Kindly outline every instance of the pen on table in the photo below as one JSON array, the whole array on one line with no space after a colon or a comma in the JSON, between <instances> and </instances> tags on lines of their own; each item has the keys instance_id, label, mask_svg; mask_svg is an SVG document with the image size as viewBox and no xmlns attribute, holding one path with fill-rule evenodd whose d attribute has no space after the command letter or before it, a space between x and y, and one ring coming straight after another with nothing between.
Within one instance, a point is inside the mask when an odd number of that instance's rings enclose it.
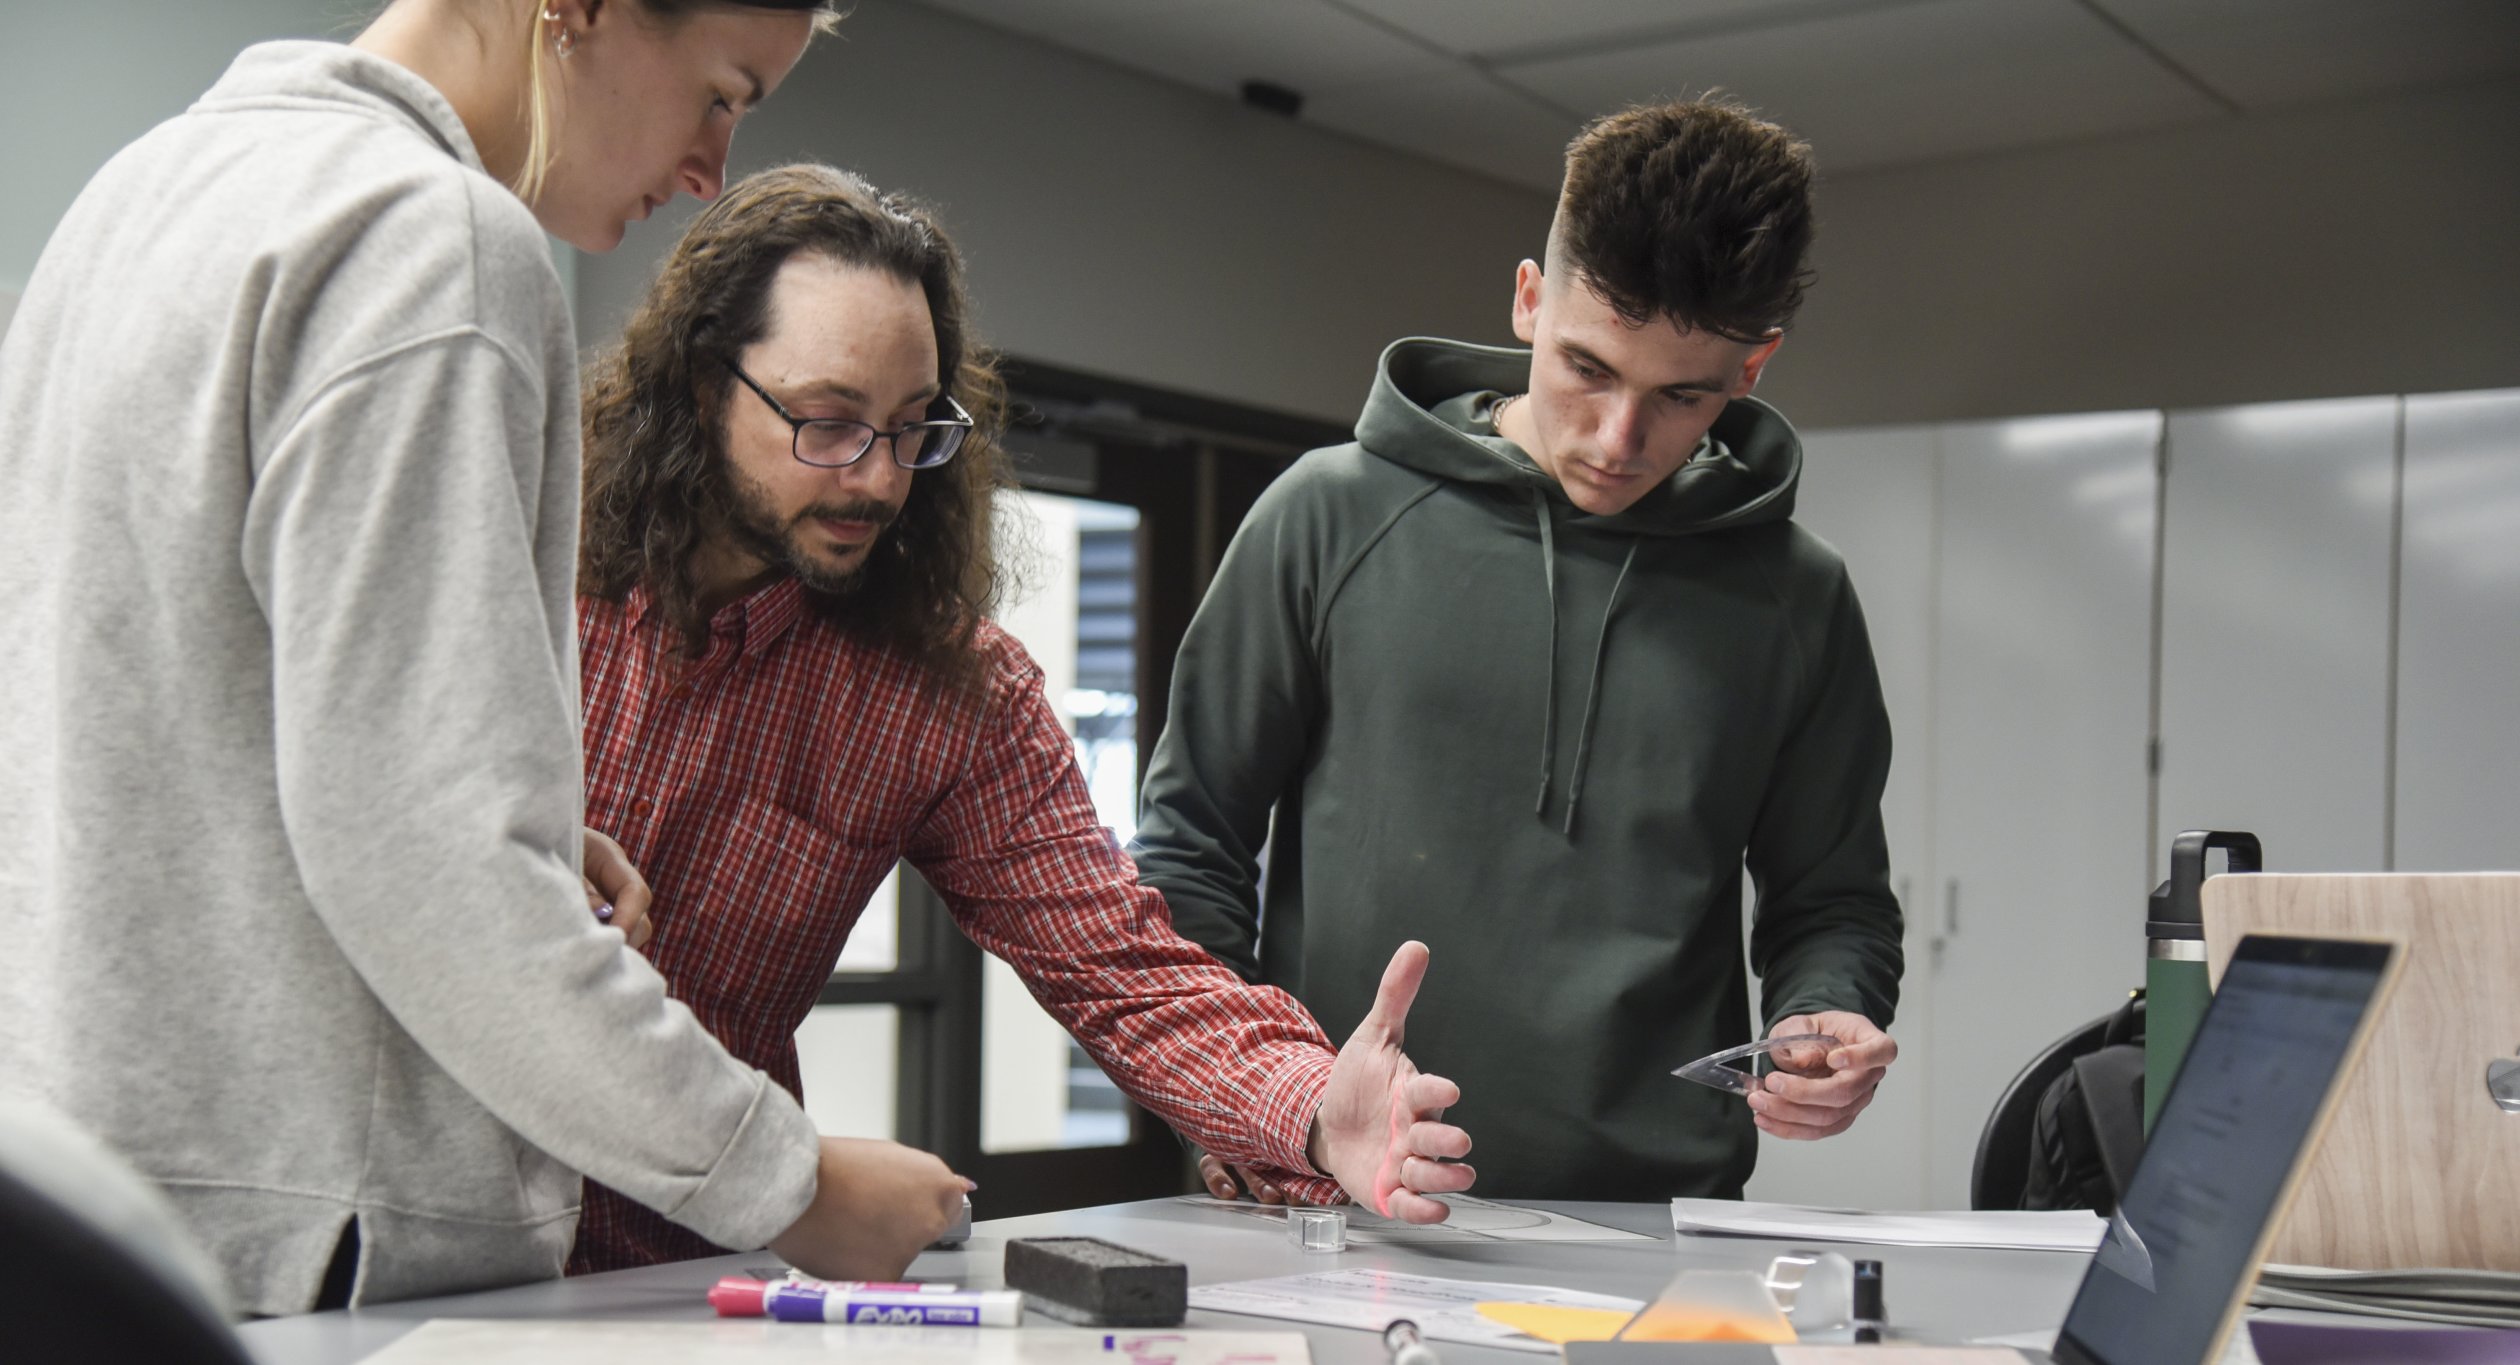
<instances>
[{"instance_id":1,"label":"pen on table","mask_svg":"<svg viewBox=\"0 0 2520 1365\"><path fill-rule=\"evenodd\" d=\"M1441 1365L1440 1358L1432 1348L1423 1341L1419 1327L1413 1320L1397 1318L1385 1327L1383 1337L1393 1365Z\"/></svg>"}]
</instances>

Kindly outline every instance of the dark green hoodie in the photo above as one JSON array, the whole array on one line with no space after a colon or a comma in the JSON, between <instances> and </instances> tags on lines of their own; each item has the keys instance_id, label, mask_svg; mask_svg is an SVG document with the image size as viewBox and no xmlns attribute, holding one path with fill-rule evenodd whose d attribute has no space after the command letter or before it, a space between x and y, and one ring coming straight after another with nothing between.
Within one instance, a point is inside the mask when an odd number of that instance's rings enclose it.
<instances>
[{"instance_id":1,"label":"dark green hoodie","mask_svg":"<svg viewBox=\"0 0 2520 1365\"><path fill-rule=\"evenodd\" d=\"M1741 1099L1670 1077L1673 1066L1751 1037L1740 903L1745 860L1759 895L1747 958L1763 979L1768 1020L1817 1009L1850 1009L1888 1026L1902 968L1900 911L1889 891L1879 807L1891 741L1863 620L1839 555L1789 520L1802 455L1793 431L1774 410L1750 398L1730 402L1695 461L1619 516L1585 514L1488 420L1494 399L1527 383L1529 352L1406 339L1388 349L1352 444L1309 453L1265 493L1237 534L1181 649L1167 728L1149 769L1136 854L1142 878L1165 894L1178 929L1245 974L1296 994L1337 1040L1360 1022L1395 946L1414 936L1434 952L1405 1040L1421 1069L1457 1080L1465 1097L1448 1117L1472 1134L1479 1193L1504 1198L1642 1199L1738 1194L1755 1161L1756 1133ZM1267 840L1266 914L1254 892Z\"/></svg>"}]
</instances>

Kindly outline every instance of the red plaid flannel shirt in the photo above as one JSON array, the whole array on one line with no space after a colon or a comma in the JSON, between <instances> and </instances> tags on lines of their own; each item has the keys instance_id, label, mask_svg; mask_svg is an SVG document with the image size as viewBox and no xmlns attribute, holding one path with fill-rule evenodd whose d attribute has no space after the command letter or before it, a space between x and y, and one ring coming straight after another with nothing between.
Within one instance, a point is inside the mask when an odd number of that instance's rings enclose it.
<instances>
[{"instance_id":1,"label":"red plaid flannel shirt","mask_svg":"<svg viewBox=\"0 0 2520 1365\"><path fill-rule=\"evenodd\" d=\"M619 840L655 890L649 957L670 988L731 1051L799 1093L795 1037L868 899L899 858L919 868L973 942L1010 963L1040 1001L1131 1097L1214 1152L1288 1174L1299 1197L1330 1200L1336 1184L1309 1174L1305 1140L1334 1056L1313 1018L1278 989L1251 986L1172 931L1167 909L1095 816L1071 744L1042 692L1042 672L1010 635L984 623L976 643L989 660L984 689L957 699L903 659L853 641L812 614L794 579L782 579L718 610L704 657L690 662L643 588L621 603L579 600L589 825ZM590 1180L571 1268L573 1274L715 1254L724 1250Z\"/></svg>"}]
</instances>

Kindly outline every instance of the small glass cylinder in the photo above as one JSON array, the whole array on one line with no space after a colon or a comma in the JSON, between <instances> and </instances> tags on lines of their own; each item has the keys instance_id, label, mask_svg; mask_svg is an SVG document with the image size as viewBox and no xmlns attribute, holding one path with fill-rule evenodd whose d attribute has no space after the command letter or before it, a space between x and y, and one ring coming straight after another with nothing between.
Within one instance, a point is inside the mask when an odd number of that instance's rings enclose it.
<instances>
[{"instance_id":1,"label":"small glass cylinder","mask_svg":"<svg viewBox=\"0 0 2520 1365\"><path fill-rule=\"evenodd\" d=\"M1344 1213L1338 1209L1318 1208L1295 1208L1288 1211L1289 1238L1301 1250L1307 1252L1340 1252L1344 1250L1346 1222Z\"/></svg>"}]
</instances>

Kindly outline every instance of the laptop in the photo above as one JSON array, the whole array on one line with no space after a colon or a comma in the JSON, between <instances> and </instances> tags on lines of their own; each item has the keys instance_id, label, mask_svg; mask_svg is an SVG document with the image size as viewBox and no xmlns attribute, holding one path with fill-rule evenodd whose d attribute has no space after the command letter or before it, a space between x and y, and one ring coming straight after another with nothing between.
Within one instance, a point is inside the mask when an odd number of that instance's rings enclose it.
<instances>
[{"instance_id":1,"label":"laptop","mask_svg":"<svg viewBox=\"0 0 2520 1365\"><path fill-rule=\"evenodd\" d=\"M2276 1231L2269 1261L2367 1271L2458 1267L2520 1271L2520 1132L2520 873L2260 874L2211 878L2202 896L2209 965L2221 963L2244 933L2386 936L2403 942L2404 985L2376 1023L2366 1063L2347 1081L2333 1122Z\"/></svg>"},{"instance_id":2,"label":"laptop","mask_svg":"<svg viewBox=\"0 0 2520 1365\"><path fill-rule=\"evenodd\" d=\"M2014 1350L2020 1360L2068 1365L2204 1365L2217 1360L2245 1302L2274 1227L2394 986L2401 953L2383 940L2254 936L2239 940L2155 1125L2124 1199L2069 1309L2052 1352ZM1568 1365L1639 1365L1650 1360L1715 1365L1843 1361L1847 1347L1605 1342L1568 1344ZM1895 1361L1904 1338L1888 1347L1852 1348ZM1972 1350L1965 1359L2002 1360L2007 1352Z\"/></svg>"}]
</instances>

